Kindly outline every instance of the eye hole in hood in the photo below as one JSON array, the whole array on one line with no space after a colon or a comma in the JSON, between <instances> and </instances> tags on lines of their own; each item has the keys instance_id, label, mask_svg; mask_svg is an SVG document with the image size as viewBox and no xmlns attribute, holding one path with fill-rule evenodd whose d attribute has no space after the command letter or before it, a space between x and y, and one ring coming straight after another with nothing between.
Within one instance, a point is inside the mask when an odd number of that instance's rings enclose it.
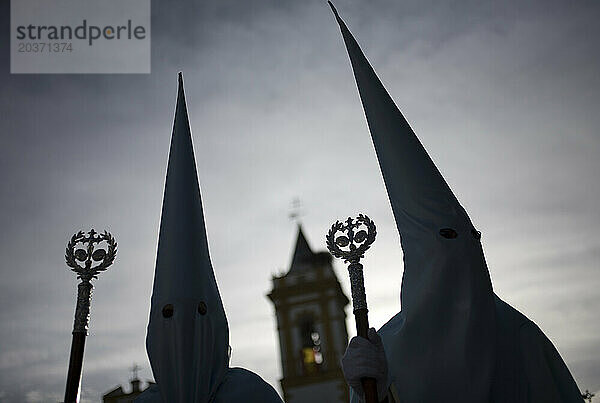
<instances>
[{"instance_id":1,"label":"eye hole in hood","mask_svg":"<svg viewBox=\"0 0 600 403\"><path fill-rule=\"evenodd\" d=\"M201 301L198 305L197 310L200 315L205 315L207 312L207 306L205 302Z\"/></svg>"},{"instance_id":2,"label":"eye hole in hood","mask_svg":"<svg viewBox=\"0 0 600 403\"><path fill-rule=\"evenodd\" d=\"M443 237L449 239L454 239L458 237L458 234L454 229L450 228L442 228L444 229L440 229L439 234Z\"/></svg>"},{"instance_id":3,"label":"eye hole in hood","mask_svg":"<svg viewBox=\"0 0 600 403\"><path fill-rule=\"evenodd\" d=\"M174 309L172 304L167 304L163 307L162 312L162 316L165 318L171 318L173 315Z\"/></svg>"}]
</instances>

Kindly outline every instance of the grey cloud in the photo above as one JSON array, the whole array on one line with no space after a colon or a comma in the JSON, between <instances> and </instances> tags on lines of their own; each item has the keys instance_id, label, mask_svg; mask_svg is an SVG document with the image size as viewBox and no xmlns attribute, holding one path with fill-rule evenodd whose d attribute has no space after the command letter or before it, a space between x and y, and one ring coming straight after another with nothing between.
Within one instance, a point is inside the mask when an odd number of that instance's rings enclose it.
<instances>
[{"instance_id":1,"label":"grey cloud","mask_svg":"<svg viewBox=\"0 0 600 403\"><path fill-rule=\"evenodd\" d=\"M83 388L88 401L99 401L101 393L128 379L128 367L135 361L143 365L142 378L152 377L144 346L165 172L176 90L176 72L183 69L213 263L230 322L234 364L250 367L277 387L279 360L272 309L266 298L271 274L288 267L295 227L286 219L291 198L301 196L307 213L302 222L314 249L324 249L323 237L331 221L364 210L378 223L379 237L365 264L372 323L381 325L400 308L399 291L402 268L399 241L342 41L325 1L154 2L152 15L153 73L148 76L85 75L21 76L8 74L8 41L0 41L1 174L0 295L0 340L0 401L62 397L75 298L76 279L63 264L64 243L80 227L112 230L119 243L118 261L96 282ZM494 285L500 294L538 322L560 350L582 388L600 389L599 327L593 319L598 307L598 179L600 61L597 56L599 6L591 2L408 2L351 0L335 2L381 77L482 233ZM0 23L8 28L8 1L1 4ZM349 287L342 264L335 267L346 291ZM261 336L256 344L247 339L248 332Z\"/></svg>"}]
</instances>

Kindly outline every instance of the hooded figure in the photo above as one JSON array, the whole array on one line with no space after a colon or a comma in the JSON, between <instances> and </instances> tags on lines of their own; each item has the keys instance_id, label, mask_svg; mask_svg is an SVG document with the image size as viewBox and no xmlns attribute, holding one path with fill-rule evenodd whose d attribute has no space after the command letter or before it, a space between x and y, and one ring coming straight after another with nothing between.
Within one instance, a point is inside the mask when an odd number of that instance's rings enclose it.
<instances>
[{"instance_id":1,"label":"hooded figure","mask_svg":"<svg viewBox=\"0 0 600 403\"><path fill-rule=\"evenodd\" d=\"M388 370L389 400L400 402L583 402L581 395L569 371L555 348L535 324L497 297L493 292L480 240L480 235L411 128L383 86L355 40L330 2L341 31L348 53L400 236L404 258L404 269L401 292L402 310L378 331L383 343ZM360 352L345 358L344 373L361 357ZM368 350L363 356L376 356L377 349ZM353 394L353 401L359 401L359 390ZM376 377L375 373L361 375Z\"/></svg>"},{"instance_id":2,"label":"hooded figure","mask_svg":"<svg viewBox=\"0 0 600 403\"><path fill-rule=\"evenodd\" d=\"M137 398L135 402L192 403L219 402L278 402L282 402L275 390L257 375L244 369L229 367L229 334L227 320L218 289L210 258L185 99L182 76L179 72L179 89L165 187L150 315L146 343L147 351L155 379L157 383Z\"/></svg>"}]
</instances>

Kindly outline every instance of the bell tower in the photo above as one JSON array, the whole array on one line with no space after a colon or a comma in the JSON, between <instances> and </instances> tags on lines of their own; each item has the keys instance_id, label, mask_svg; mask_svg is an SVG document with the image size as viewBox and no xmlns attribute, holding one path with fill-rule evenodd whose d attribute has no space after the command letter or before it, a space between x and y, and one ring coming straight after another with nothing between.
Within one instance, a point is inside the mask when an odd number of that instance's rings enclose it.
<instances>
[{"instance_id":1,"label":"bell tower","mask_svg":"<svg viewBox=\"0 0 600 403\"><path fill-rule=\"evenodd\" d=\"M348 343L345 308L349 302L333 270L331 256L327 251L313 252L303 234L302 227L298 224L298 234L290 267L286 274L272 277L273 288L268 297L274 305L280 346L281 366L283 375L280 381L286 403L313 402L349 402L348 390L339 363Z\"/></svg>"}]
</instances>

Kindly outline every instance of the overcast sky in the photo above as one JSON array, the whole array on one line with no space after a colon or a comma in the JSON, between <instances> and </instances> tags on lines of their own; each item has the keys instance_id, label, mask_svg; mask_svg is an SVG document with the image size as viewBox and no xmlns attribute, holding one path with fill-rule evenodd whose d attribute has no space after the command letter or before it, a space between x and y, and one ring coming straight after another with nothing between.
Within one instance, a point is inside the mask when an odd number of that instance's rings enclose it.
<instances>
[{"instance_id":1,"label":"overcast sky","mask_svg":"<svg viewBox=\"0 0 600 403\"><path fill-rule=\"evenodd\" d=\"M109 229L120 243L116 263L96 281L82 385L85 401L99 402L103 393L128 380L133 361L142 366L141 378L153 377L144 349L163 191L179 69L183 71L212 259L230 325L233 364L254 370L279 390L280 366L273 309L265 295L271 289L271 275L288 268L297 228L288 216L294 196L303 201L303 227L313 249L324 249L324 236L331 222L363 211L378 225L378 236L364 263L371 323L378 328L400 309L402 258L398 236L340 32L325 1L154 1L152 5L152 75L9 75L9 1L2 0L0 14L2 28L0 76L0 229L0 402L57 401L63 397L70 345L77 281L64 264L64 245L78 229ZM381 78L480 231L495 291L506 301L535 321L558 348L581 389L600 390L600 214L597 206L600 193L600 1L431 1L337 0L336 5ZM346 292L350 290L344 266L338 262L335 268Z\"/></svg>"}]
</instances>

